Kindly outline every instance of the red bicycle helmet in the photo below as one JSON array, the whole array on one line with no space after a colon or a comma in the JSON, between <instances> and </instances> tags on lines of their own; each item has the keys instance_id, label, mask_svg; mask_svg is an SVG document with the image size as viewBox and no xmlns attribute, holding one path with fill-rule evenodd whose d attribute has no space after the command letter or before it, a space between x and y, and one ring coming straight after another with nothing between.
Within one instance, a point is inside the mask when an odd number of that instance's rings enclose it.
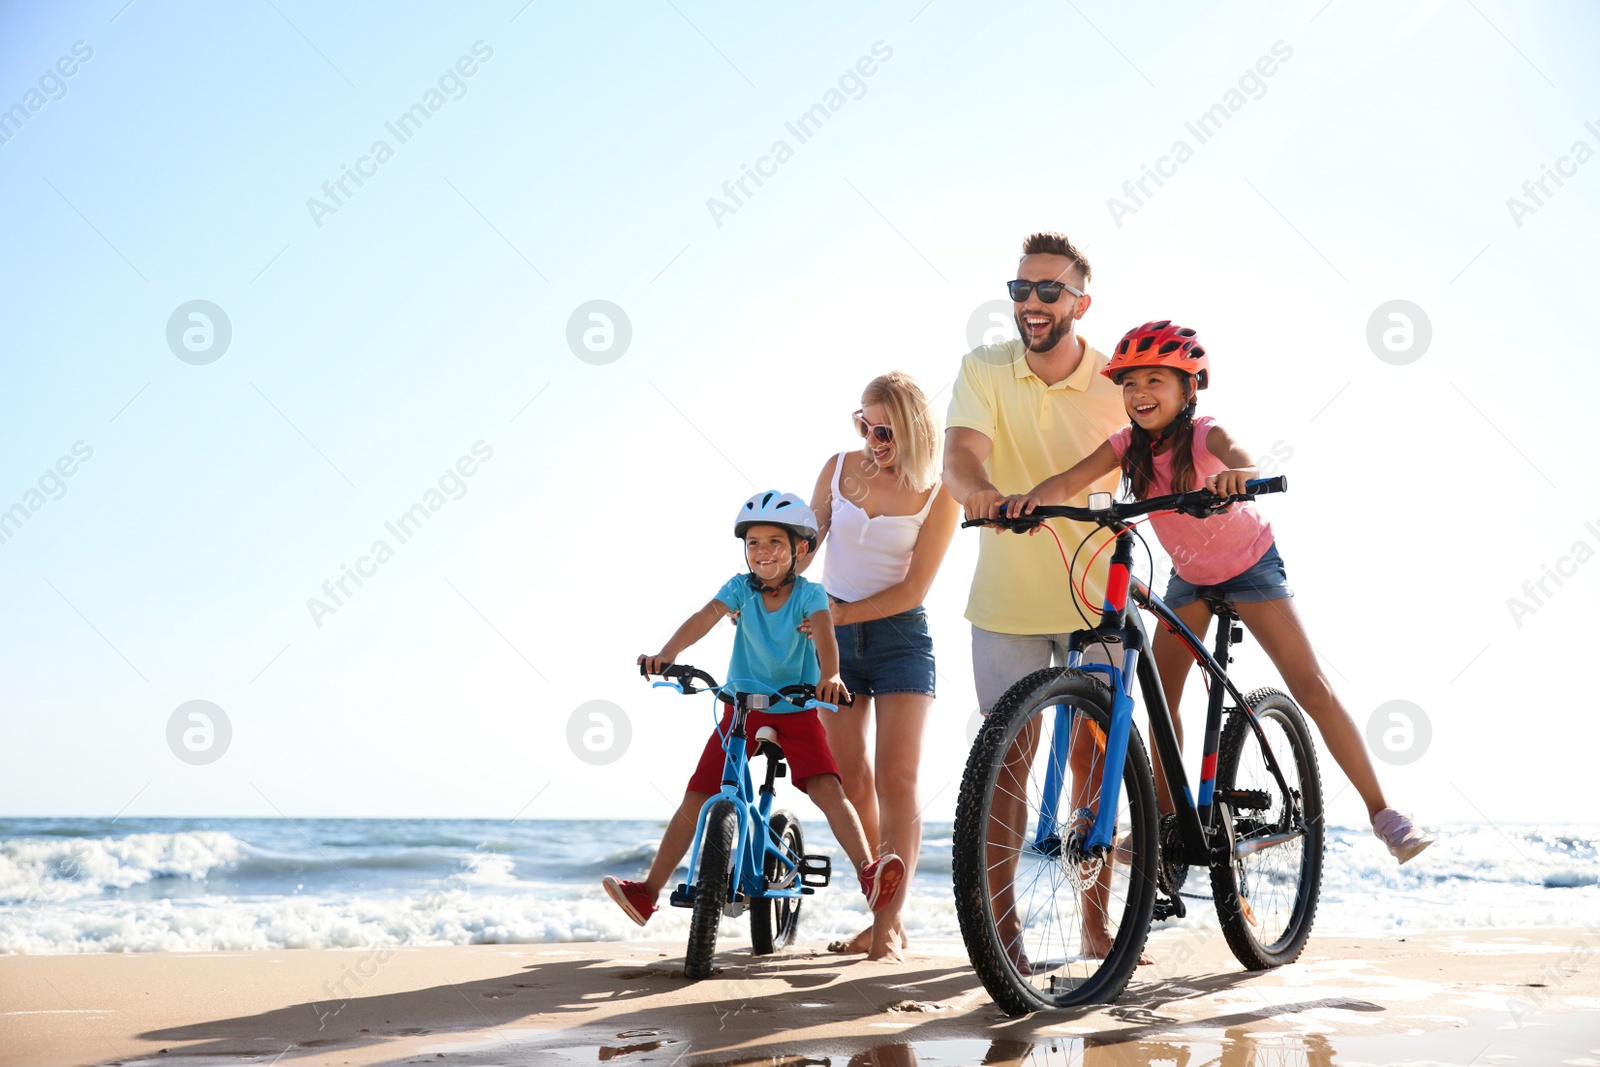
<instances>
[{"instance_id":1,"label":"red bicycle helmet","mask_svg":"<svg viewBox=\"0 0 1600 1067\"><path fill-rule=\"evenodd\" d=\"M1127 332L1119 342L1109 363L1101 373L1115 381L1122 372L1138 367L1169 367L1195 376L1197 389L1206 389L1209 377L1209 358L1199 340L1195 330L1175 325L1171 320L1159 320L1146 323Z\"/></svg>"}]
</instances>

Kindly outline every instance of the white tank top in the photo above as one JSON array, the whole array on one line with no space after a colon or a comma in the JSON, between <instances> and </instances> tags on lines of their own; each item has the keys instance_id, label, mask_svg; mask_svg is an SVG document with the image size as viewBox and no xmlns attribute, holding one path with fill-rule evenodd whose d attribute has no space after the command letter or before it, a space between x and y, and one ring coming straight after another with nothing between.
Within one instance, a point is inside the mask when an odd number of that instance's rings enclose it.
<instances>
[{"instance_id":1,"label":"white tank top","mask_svg":"<svg viewBox=\"0 0 1600 1067\"><path fill-rule=\"evenodd\" d=\"M828 593L841 601L858 601L874 595L903 581L908 573L912 553L939 487L937 480L921 510L914 515L883 515L869 517L862 508L840 494L840 475L850 452L839 454L832 484L832 518L828 533L823 582Z\"/></svg>"}]
</instances>

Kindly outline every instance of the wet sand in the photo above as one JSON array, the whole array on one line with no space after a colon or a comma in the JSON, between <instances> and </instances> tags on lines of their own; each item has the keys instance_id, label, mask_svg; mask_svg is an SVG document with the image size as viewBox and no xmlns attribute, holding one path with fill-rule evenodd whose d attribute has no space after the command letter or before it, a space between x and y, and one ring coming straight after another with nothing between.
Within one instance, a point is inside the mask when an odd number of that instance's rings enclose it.
<instances>
[{"instance_id":1,"label":"wet sand","mask_svg":"<svg viewBox=\"0 0 1600 1067\"><path fill-rule=\"evenodd\" d=\"M1574 930L1481 930L1374 939L1315 934L1300 962L1272 972L1243 973L1215 931L1182 927L1153 934L1151 956L1118 1004L1007 1020L991 1003L957 943L923 944L898 967L806 949L757 960L741 947L719 953L720 972L700 984L681 978L682 945L622 943L185 954L0 957L0 1065L151 1064L628 1064L995 1064L1292 1063L1600 1064L1600 925Z\"/></svg>"}]
</instances>

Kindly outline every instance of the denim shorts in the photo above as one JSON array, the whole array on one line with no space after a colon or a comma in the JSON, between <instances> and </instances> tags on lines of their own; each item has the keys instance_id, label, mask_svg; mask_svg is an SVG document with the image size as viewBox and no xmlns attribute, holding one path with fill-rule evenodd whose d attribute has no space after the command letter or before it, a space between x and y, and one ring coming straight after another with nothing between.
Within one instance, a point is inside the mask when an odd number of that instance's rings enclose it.
<instances>
[{"instance_id":1,"label":"denim shorts","mask_svg":"<svg viewBox=\"0 0 1600 1067\"><path fill-rule=\"evenodd\" d=\"M1287 584L1285 566L1274 542L1256 563L1241 573L1223 582L1209 586L1197 586L1184 580L1173 570L1163 599L1168 607L1176 609L1193 602L1203 593L1222 596L1228 603L1253 603L1288 598L1294 596Z\"/></svg>"},{"instance_id":2,"label":"denim shorts","mask_svg":"<svg viewBox=\"0 0 1600 1067\"><path fill-rule=\"evenodd\" d=\"M932 643L924 607L920 606L894 616L835 627L840 659L840 677L851 692L875 696L898 693L913 693L933 697L935 693L935 668Z\"/></svg>"}]
</instances>

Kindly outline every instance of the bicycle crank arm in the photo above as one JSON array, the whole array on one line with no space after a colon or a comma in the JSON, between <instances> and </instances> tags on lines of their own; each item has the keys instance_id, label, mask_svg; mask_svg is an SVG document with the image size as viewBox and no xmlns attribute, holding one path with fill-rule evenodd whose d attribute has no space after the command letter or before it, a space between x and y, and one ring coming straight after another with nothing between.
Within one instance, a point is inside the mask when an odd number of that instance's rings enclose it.
<instances>
[{"instance_id":1,"label":"bicycle crank arm","mask_svg":"<svg viewBox=\"0 0 1600 1067\"><path fill-rule=\"evenodd\" d=\"M1267 835L1257 838L1239 841L1234 846L1232 852L1236 860L1260 851L1292 842L1305 837L1302 831L1292 831Z\"/></svg>"}]
</instances>

